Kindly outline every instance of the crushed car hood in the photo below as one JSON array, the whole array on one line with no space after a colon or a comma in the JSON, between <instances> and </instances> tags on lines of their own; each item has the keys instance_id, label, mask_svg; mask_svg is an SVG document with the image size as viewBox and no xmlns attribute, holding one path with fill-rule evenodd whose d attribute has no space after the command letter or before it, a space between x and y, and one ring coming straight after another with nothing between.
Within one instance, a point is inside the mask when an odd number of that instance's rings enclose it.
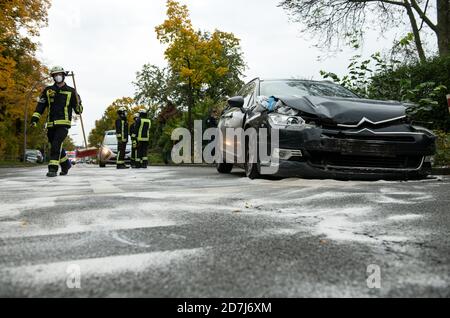
<instances>
[{"instance_id":1,"label":"crushed car hood","mask_svg":"<svg viewBox=\"0 0 450 318\"><path fill-rule=\"evenodd\" d=\"M406 115L406 108L402 103L390 101L382 101L365 99L353 98L325 97L312 96L296 97L278 97L285 105L318 118L327 122L332 122L336 124L356 125L365 119L374 123L381 122L402 117Z\"/></svg>"}]
</instances>

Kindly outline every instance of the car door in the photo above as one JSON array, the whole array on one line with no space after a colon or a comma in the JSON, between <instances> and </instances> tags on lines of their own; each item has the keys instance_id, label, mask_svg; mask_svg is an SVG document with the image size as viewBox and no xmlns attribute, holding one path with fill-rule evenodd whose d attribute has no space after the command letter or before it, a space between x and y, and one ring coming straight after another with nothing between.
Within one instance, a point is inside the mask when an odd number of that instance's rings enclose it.
<instances>
[{"instance_id":1,"label":"car door","mask_svg":"<svg viewBox=\"0 0 450 318\"><path fill-rule=\"evenodd\" d=\"M222 115L219 124L220 133L223 135L222 153L227 155L227 158L232 158L236 159L236 146L240 145L240 140L235 140L234 135L226 134L227 129L232 129L243 128L243 126L246 114L245 110L252 104L255 98L255 92L257 85L256 79L243 87L237 96L242 96L244 99L244 112L240 109L236 107L230 107L225 110Z\"/></svg>"}]
</instances>

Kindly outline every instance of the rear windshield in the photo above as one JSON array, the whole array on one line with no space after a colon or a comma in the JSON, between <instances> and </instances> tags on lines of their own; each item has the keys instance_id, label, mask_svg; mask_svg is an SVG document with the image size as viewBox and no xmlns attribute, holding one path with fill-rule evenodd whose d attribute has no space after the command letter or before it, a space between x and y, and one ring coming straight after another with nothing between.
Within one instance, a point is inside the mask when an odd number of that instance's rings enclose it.
<instances>
[{"instance_id":1,"label":"rear windshield","mask_svg":"<svg viewBox=\"0 0 450 318\"><path fill-rule=\"evenodd\" d=\"M113 135L112 135L109 134L105 136L104 140L104 144L107 145L116 145L117 143L117 139L115 134Z\"/></svg>"},{"instance_id":2,"label":"rear windshield","mask_svg":"<svg viewBox=\"0 0 450 318\"><path fill-rule=\"evenodd\" d=\"M109 133L105 136L104 141L104 143L102 144L111 146L113 145L117 145L117 140L116 135L115 133L111 134ZM130 137L128 137L128 142L130 142Z\"/></svg>"},{"instance_id":3,"label":"rear windshield","mask_svg":"<svg viewBox=\"0 0 450 318\"><path fill-rule=\"evenodd\" d=\"M266 96L329 96L340 97L357 98L358 96L341 86L332 83L308 81L293 80L291 81L288 80L284 81L263 81L260 85L261 95Z\"/></svg>"}]
</instances>

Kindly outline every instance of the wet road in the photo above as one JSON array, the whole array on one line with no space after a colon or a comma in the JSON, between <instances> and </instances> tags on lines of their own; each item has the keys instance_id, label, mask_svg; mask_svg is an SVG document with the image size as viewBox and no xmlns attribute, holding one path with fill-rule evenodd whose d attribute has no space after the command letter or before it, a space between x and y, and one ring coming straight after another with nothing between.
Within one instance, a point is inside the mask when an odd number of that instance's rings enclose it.
<instances>
[{"instance_id":1,"label":"wet road","mask_svg":"<svg viewBox=\"0 0 450 318\"><path fill-rule=\"evenodd\" d=\"M112 168L100 169L94 166L80 166L73 169L70 176L49 180L44 177L45 169L0 169L0 296L91 297L343 297L450 296L450 179L403 182L345 182L329 180L249 180L238 170L230 175L218 175L213 168L153 167L145 171L118 171Z\"/></svg>"}]
</instances>

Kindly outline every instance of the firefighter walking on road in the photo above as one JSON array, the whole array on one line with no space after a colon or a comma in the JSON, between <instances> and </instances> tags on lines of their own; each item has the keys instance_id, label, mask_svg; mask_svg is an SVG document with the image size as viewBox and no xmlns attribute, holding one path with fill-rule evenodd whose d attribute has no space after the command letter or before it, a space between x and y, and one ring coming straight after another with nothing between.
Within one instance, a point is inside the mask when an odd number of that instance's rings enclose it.
<instances>
[{"instance_id":1,"label":"firefighter walking on road","mask_svg":"<svg viewBox=\"0 0 450 318\"><path fill-rule=\"evenodd\" d=\"M66 72L62 67L58 66L52 68L50 73L54 80L54 84L45 88L39 99L35 112L32 117L31 122L31 127L35 128L46 108L48 108L47 125L47 137L51 145L50 152L50 159L48 169L47 177L56 177L60 165L61 169L60 175L67 175L71 166L70 162L63 147L63 143L67 136L72 123L72 113L81 114L83 110L80 97L75 95L77 94L74 88L68 86L65 82Z\"/></svg>"},{"instance_id":2,"label":"firefighter walking on road","mask_svg":"<svg viewBox=\"0 0 450 318\"><path fill-rule=\"evenodd\" d=\"M146 110L143 109L139 111L139 118L136 120L135 127L132 137L135 137L137 140L137 149L136 168L141 168L146 169L148 165L148 151L150 136L149 138L150 132L151 122L149 118Z\"/></svg>"},{"instance_id":3,"label":"firefighter walking on road","mask_svg":"<svg viewBox=\"0 0 450 318\"><path fill-rule=\"evenodd\" d=\"M134 122L130 125L130 133L132 145L132 150L130 158L131 158L131 166L132 168L136 168L137 148L137 133L135 133L136 129L136 123L139 117L140 117L139 113L135 113L133 117Z\"/></svg>"},{"instance_id":4,"label":"firefighter walking on road","mask_svg":"<svg viewBox=\"0 0 450 318\"><path fill-rule=\"evenodd\" d=\"M129 134L128 125L127 115L125 107L120 107L117 112L118 118L115 123L116 130L117 144L117 169L126 169L130 168L125 164L125 158L126 148L128 141Z\"/></svg>"}]
</instances>

